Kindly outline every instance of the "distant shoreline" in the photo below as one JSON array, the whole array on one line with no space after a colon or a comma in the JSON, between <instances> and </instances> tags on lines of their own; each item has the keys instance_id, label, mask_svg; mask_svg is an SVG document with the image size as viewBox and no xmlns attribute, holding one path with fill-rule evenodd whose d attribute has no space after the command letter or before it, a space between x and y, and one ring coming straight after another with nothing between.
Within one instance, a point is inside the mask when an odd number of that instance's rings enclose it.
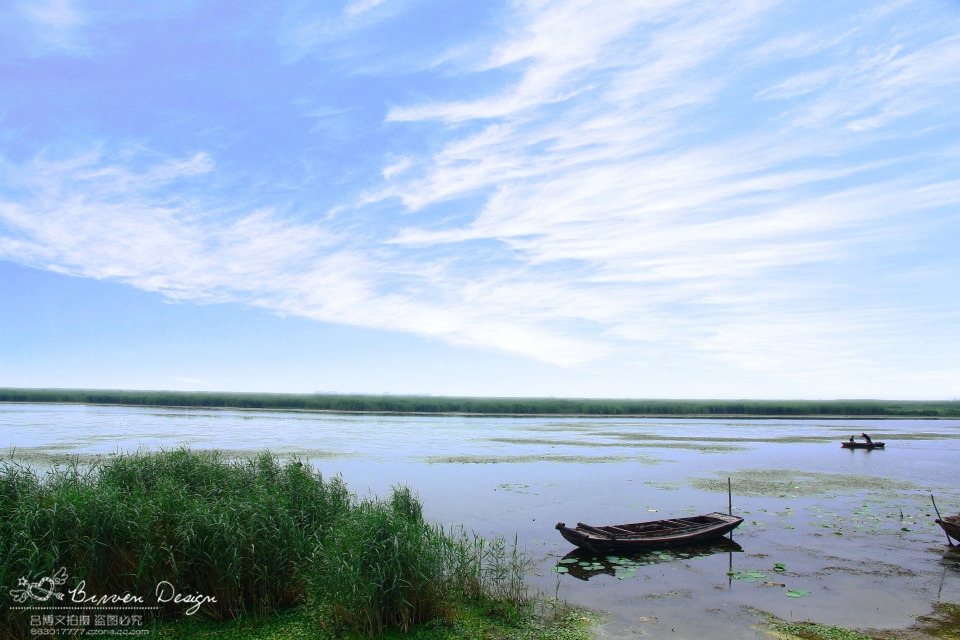
<instances>
[{"instance_id":1,"label":"distant shoreline","mask_svg":"<svg viewBox=\"0 0 960 640\"><path fill-rule=\"evenodd\" d=\"M929 419L960 418L960 401L832 400L671 400L645 399L503 398L386 395L152 391L127 390L39 389L0 388L0 403L43 403L207 409L270 410L408 415L621 417L678 418L797 418L826 417L838 419L881 419L914 418Z\"/></svg>"}]
</instances>

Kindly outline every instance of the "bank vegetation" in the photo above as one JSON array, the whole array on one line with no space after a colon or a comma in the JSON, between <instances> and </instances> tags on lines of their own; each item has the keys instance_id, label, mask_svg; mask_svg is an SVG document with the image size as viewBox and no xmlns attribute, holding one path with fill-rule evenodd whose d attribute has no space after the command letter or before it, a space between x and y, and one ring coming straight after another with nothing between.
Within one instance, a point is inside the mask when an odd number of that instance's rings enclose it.
<instances>
[{"instance_id":1,"label":"bank vegetation","mask_svg":"<svg viewBox=\"0 0 960 640\"><path fill-rule=\"evenodd\" d=\"M672 417L803 417L960 418L960 401L826 400L694 400L531 398L510 398L337 394L290 394L109 390L35 389L0 388L0 402L23 403L66 403L191 408L219 408L385 413L511 415L659 416Z\"/></svg>"}]
</instances>

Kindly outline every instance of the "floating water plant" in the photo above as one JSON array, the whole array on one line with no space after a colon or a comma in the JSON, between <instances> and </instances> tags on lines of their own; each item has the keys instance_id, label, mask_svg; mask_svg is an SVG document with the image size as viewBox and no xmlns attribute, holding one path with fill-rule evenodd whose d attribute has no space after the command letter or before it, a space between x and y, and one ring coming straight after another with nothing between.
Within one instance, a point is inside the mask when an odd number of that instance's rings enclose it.
<instances>
[{"instance_id":1,"label":"floating water plant","mask_svg":"<svg viewBox=\"0 0 960 640\"><path fill-rule=\"evenodd\" d=\"M734 572L732 575L733 578L748 583L755 583L767 577L765 573L758 571L742 571L740 572ZM727 575L731 575L729 571Z\"/></svg>"}]
</instances>

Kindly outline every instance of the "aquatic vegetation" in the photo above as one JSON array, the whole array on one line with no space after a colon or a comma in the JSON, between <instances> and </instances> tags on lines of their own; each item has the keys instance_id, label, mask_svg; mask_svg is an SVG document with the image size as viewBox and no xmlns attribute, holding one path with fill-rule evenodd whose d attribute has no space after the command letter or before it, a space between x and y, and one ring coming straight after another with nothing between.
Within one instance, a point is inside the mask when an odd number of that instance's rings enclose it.
<instances>
[{"instance_id":1,"label":"aquatic vegetation","mask_svg":"<svg viewBox=\"0 0 960 640\"><path fill-rule=\"evenodd\" d=\"M530 485L521 483L503 483L494 488L494 491L504 491L520 493L525 494L530 492L524 490L530 488Z\"/></svg>"},{"instance_id":2,"label":"aquatic vegetation","mask_svg":"<svg viewBox=\"0 0 960 640\"><path fill-rule=\"evenodd\" d=\"M39 403L47 402L178 407L241 408L352 412L497 414L503 415L600 415L707 416L873 416L896 417L960 417L960 401L885 401L875 400L799 401L578 399L546 398L494 398L334 394L288 394L150 391L31 389L7 389L0 389L0 402Z\"/></svg>"},{"instance_id":3,"label":"aquatic vegetation","mask_svg":"<svg viewBox=\"0 0 960 640\"><path fill-rule=\"evenodd\" d=\"M759 571L742 571L738 572L727 573L734 579L748 583L752 583L759 582L768 577L766 573Z\"/></svg>"},{"instance_id":4,"label":"aquatic vegetation","mask_svg":"<svg viewBox=\"0 0 960 640\"><path fill-rule=\"evenodd\" d=\"M739 546L728 541L691 547L674 549L669 551L653 550L643 553L626 556L609 555L603 556L595 556L581 550L575 551L558 561L552 570L560 574L568 574L581 580L588 580L593 577L605 574L623 580L636 578L640 576L639 570L644 567L677 561L685 561L708 557L714 553L740 550Z\"/></svg>"},{"instance_id":5,"label":"aquatic vegetation","mask_svg":"<svg viewBox=\"0 0 960 640\"><path fill-rule=\"evenodd\" d=\"M769 623L778 632L777 637L804 640L873 640L872 637L852 630L809 622L801 622L797 623L776 620Z\"/></svg>"},{"instance_id":6,"label":"aquatic vegetation","mask_svg":"<svg viewBox=\"0 0 960 640\"><path fill-rule=\"evenodd\" d=\"M727 493L727 479L731 478L735 495L764 497L805 496L821 496L832 493L860 491L875 491L885 493L893 491L917 491L921 488L911 482L867 475L821 473L792 469L742 469L734 471L716 471L715 477L691 478L688 482L695 488L716 492Z\"/></svg>"},{"instance_id":7,"label":"aquatic vegetation","mask_svg":"<svg viewBox=\"0 0 960 640\"><path fill-rule=\"evenodd\" d=\"M512 619L504 619L481 602L467 602L458 607L453 621L449 623L438 621L425 624L408 633L393 629L383 635L384 640L448 640L453 637L462 640L485 640L498 639L523 640L590 640L592 623L602 621L602 616L597 612L572 606L558 600L542 599L536 601L522 616ZM318 629L314 615L306 607L299 607L262 620L244 619L226 623L207 620L184 619L159 625L153 636L160 640L334 640L338 637L356 637L351 635L335 636Z\"/></svg>"},{"instance_id":8,"label":"aquatic vegetation","mask_svg":"<svg viewBox=\"0 0 960 640\"><path fill-rule=\"evenodd\" d=\"M464 455L440 456L424 456L420 459L426 463L441 464L481 464L514 463L547 462L587 464L601 464L621 462L633 462L643 464L656 464L663 461L651 457L635 455L619 455L595 456L548 454L510 455L497 455L463 454Z\"/></svg>"},{"instance_id":9,"label":"aquatic vegetation","mask_svg":"<svg viewBox=\"0 0 960 640\"><path fill-rule=\"evenodd\" d=\"M524 577L530 562L516 547L499 538L488 540L459 531L447 531L424 520L420 500L406 487L395 487L388 500L357 500L338 477L327 478L296 459L284 463L267 453L245 460L228 460L221 452L181 450L120 455L100 465L56 467L42 476L11 459L0 464L0 585L40 583L63 568L91 594L152 594L161 582L192 594L206 594L195 611L218 621L239 618L263 619L279 610L306 605L317 611L316 624L374 635L432 620L452 621L452 612L468 600L482 600L508 617L520 614L528 601ZM0 593L0 635L23 636L31 616L12 609L12 594ZM157 615L180 615L184 611L159 609Z\"/></svg>"},{"instance_id":10,"label":"aquatic vegetation","mask_svg":"<svg viewBox=\"0 0 960 640\"><path fill-rule=\"evenodd\" d=\"M12 461L4 461L0 467L0 491L5 498L0 505L0 557L9 558L0 568L0 584L14 584L22 577L50 575L65 566L74 578L85 581L90 593L150 593L162 580L217 598L203 606L203 613L219 619L247 615L259 616L301 602L303 589L300 567L311 549L314 532L328 530L349 504L350 496L339 478L326 479L295 460L284 464L268 454L244 461L227 461L220 452L179 450L155 454L145 453L118 456L96 467L56 467L43 477Z\"/></svg>"},{"instance_id":11,"label":"aquatic vegetation","mask_svg":"<svg viewBox=\"0 0 960 640\"><path fill-rule=\"evenodd\" d=\"M311 560L314 571L307 578L312 601L317 605L320 624L329 632L338 633L345 628L369 636L379 636L392 627L407 632L414 626L433 620L452 622L459 602L484 598L510 615L517 615L531 598L524 577L529 569L529 562L514 544L508 546L503 539L488 540L459 531L446 532L442 527L424 521L420 501L406 487L396 487L388 500L363 500L342 517L316 548Z\"/></svg>"},{"instance_id":12,"label":"aquatic vegetation","mask_svg":"<svg viewBox=\"0 0 960 640\"><path fill-rule=\"evenodd\" d=\"M697 451L703 453L728 453L747 450L745 446L706 444L701 440L679 438L675 439L656 438L648 436L642 438L642 442L634 442L635 434L591 434L597 436L612 436L626 441L616 442L592 441L583 439L575 440L557 440L545 438L522 438L496 437L487 439L487 441L511 445L536 445L556 447L563 446L574 448L636 448L648 449L652 448L669 449L685 449Z\"/></svg>"}]
</instances>

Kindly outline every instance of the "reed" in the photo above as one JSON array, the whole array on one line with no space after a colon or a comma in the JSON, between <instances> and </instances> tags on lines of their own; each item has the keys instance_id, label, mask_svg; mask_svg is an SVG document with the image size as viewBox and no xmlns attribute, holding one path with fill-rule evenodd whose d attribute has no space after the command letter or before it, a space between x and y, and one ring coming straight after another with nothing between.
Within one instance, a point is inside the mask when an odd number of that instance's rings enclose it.
<instances>
[{"instance_id":1,"label":"reed","mask_svg":"<svg viewBox=\"0 0 960 640\"><path fill-rule=\"evenodd\" d=\"M860 399L838 400L691 400L584 398L500 398L345 394L293 394L109 390L36 389L0 388L0 402L35 403L49 402L112 405L295 410L345 412L417 413L444 413L502 415L551 415L692 416L715 417L731 416L776 417L832 416L840 417L935 418L960 418L960 401L909 401Z\"/></svg>"},{"instance_id":2,"label":"reed","mask_svg":"<svg viewBox=\"0 0 960 640\"><path fill-rule=\"evenodd\" d=\"M101 467L85 468L75 464L52 469L44 477L10 460L4 461L0 470L0 585L14 587L22 576L33 582L66 567L73 583L84 579L86 594L152 594L161 580L217 599L204 605L203 614L220 620L246 615L259 616L303 602L304 582L301 568L321 536L350 504L350 495L339 478L327 479L296 461L282 463L267 453L243 462L228 461L218 452L195 452L184 449L154 454L123 455ZM12 627L25 624L24 614L11 611L9 588L0 595L0 626Z\"/></svg>"},{"instance_id":3,"label":"reed","mask_svg":"<svg viewBox=\"0 0 960 640\"><path fill-rule=\"evenodd\" d=\"M524 578L530 562L517 548L516 539L511 547L501 538L487 540L458 528L448 531L424 520L420 500L405 487L395 487L388 500L365 500L343 516L329 536L317 547L310 585L318 621L327 632L338 634L346 629L373 637L380 636L390 628L408 632L413 626L429 621L451 622L459 606L466 601L481 601L493 612L507 618L519 614L530 600Z\"/></svg>"},{"instance_id":4,"label":"reed","mask_svg":"<svg viewBox=\"0 0 960 640\"><path fill-rule=\"evenodd\" d=\"M99 466L65 465L41 475L11 459L0 461L0 587L0 637L28 637L29 614L12 609L12 591L23 577L31 583L66 568L73 586L84 579L86 594L151 595L163 580L186 592L213 596L216 600L204 602L200 614L218 620L252 617L262 619L279 610L299 605L309 606L316 624L331 631L348 629L372 637L394 628L406 631L425 621L449 621L464 601L483 602L507 616L522 609L527 599L523 577L528 565L522 553L502 540L488 541L459 529L447 532L424 519L421 501L406 487L395 487L388 499L356 499L338 477L328 479L299 461L282 462L267 453L242 461L226 459L221 452L180 450L122 455Z\"/></svg>"}]
</instances>

